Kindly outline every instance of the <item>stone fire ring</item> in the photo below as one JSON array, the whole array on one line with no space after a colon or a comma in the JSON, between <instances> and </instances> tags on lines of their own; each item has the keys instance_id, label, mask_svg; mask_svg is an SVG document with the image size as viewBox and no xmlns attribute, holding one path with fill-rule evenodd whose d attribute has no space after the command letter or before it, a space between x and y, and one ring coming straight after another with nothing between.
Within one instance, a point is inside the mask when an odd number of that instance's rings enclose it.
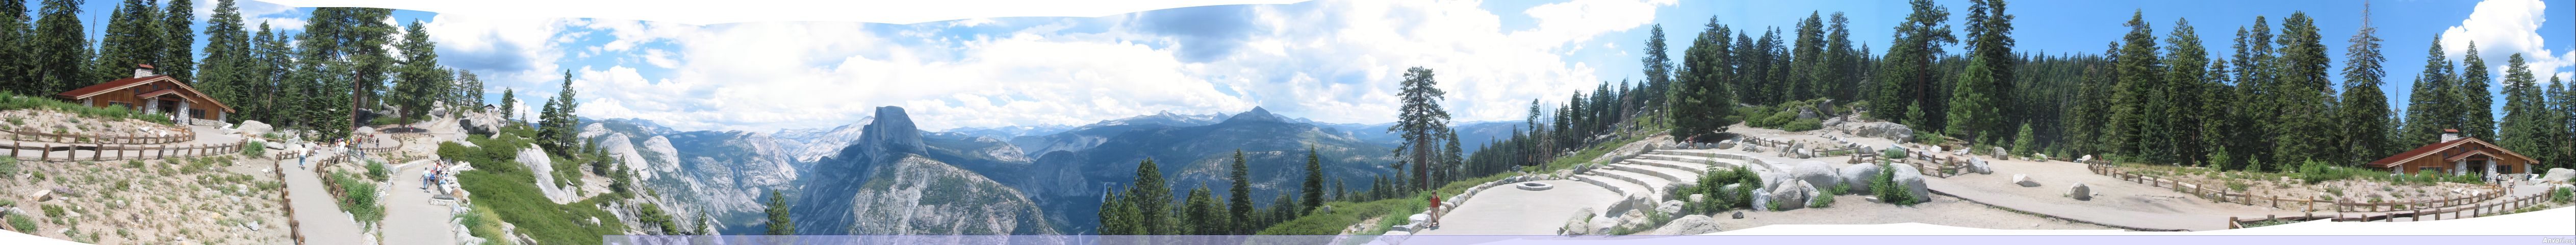
<instances>
[{"instance_id":1,"label":"stone fire ring","mask_svg":"<svg viewBox=\"0 0 2576 245\"><path fill-rule=\"evenodd\" d=\"M1524 182L1515 185L1516 188L1524 190L1535 191L1540 191L1552 189L1553 186L1548 184L1535 182Z\"/></svg>"}]
</instances>

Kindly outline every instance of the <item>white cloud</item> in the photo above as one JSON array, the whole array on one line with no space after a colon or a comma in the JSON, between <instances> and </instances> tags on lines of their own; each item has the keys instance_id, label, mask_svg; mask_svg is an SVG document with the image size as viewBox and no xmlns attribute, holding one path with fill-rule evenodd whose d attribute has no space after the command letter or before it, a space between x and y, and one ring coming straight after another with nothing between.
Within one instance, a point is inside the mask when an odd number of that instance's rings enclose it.
<instances>
[{"instance_id":1,"label":"white cloud","mask_svg":"<svg viewBox=\"0 0 2576 245\"><path fill-rule=\"evenodd\" d=\"M836 126L865 116L878 106L904 106L924 129L1049 124L1079 124L1164 111L1179 113L1235 113L1260 105L1278 113L1330 122L1374 123L1395 119L1397 83L1406 67L1434 68L1441 88L1449 92L1445 106L1459 120L1518 120L1531 99L1561 99L1570 91L1589 90L1599 81L1591 64L1565 61L1564 50L1606 33L1636 30L1651 21L1655 7L1676 5L1673 1L1581 1L1514 12L1543 16L1532 30L1501 29L1501 17L1472 1L1337 1L1247 6L1233 26L1194 26L1238 36L1219 36L1242 46L1210 60L1191 60L1182 38L1165 30L1144 30L1146 18L1070 19L1037 23L936 23L934 28L836 22L768 22L698 26L626 21L550 21L455 18L459 23L434 23L444 58L463 53L534 60L501 68L522 72L500 80L522 81L522 90L551 91L559 73L552 63L574 53L592 52L669 71L639 71L641 67L601 64L576 69L574 87L581 92L583 117L640 118L687 130L764 130ZM564 47L594 33L615 39L594 47ZM1011 27L1020 31L1000 33L945 28L959 25Z\"/></svg>"},{"instance_id":2,"label":"white cloud","mask_svg":"<svg viewBox=\"0 0 2576 245\"><path fill-rule=\"evenodd\" d=\"M566 32L567 27L580 24L574 20L539 18L518 18L440 14L431 18L424 26L438 46L442 65L475 71L490 87L488 91L499 91L501 87L516 87L522 92L546 88L538 91L551 91L559 85L561 70L555 62L568 54L562 46L569 42L559 41L558 37L574 34Z\"/></svg>"},{"instance_id":3,"label":"white cloud","mask_svg":"<svg viewBox=\"0 0 2576 245\"><path fill-rule=\"evenodd\" d=\"M2523 55L2530 69L2541 83L2548 83L2548 76L2569 76L2568 68L2576 65L2576 51L2556 51L2547 48L2544 38L2537 32L2545 20L2546 3L2538 0L2487 0L2477 4L2470 17L2444 31L2442 44L2453 61L2461 59L2471 41L2476 44L2494 76L2503 77L2508 56L2519 53Z\"/></svg>"}]
</instances>

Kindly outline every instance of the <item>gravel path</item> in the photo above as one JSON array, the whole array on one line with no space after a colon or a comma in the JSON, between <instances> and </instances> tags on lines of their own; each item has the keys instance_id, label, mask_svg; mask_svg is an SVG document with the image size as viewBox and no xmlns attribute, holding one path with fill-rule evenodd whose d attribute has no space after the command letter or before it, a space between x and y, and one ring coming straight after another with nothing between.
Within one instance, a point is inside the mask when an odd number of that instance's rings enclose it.
<instances>
[{"instance_id":1,"label":"gravel path","mask_svg":"<svg viewBox=\"0 0 2576 245\"><path fill-rule=\"evenodd\" d=\"M2097 225L2071 222L2011 212L1947 196L1936 196L1930 201L1910 206L1898 206L1865 201L1861 195L1844 195L1836 197L1837 201L1831 208L1812 208L1773 212L1745 211L1745 219L1733 219L1727 215L1713 216L1722 229L1733 230L1772 225L1852 225L1918 223L1962 227L1996 229L2118 229Z\"/></svg>"},{"instance_id":2,"label":"gravel path","mask_svg":"<svg viewBox=\"0 0 2576 245\"><path fill-rule=\"evenodd\" d=\"M307 167L294 167L296 159L281 159L279 166L291 166L284 170L287 188L290 192L288 198L292 201L293 219L299 222L299 230L304 239L304 244L360 244L364 241L362 231L354 219L339 208L334 198L330 195L320 177L310 169L313 163L307 163ZM310 160L318 160L336 155L334 152L313 155Z\"/></svg>"},{"instance_id":3,"label":"gravel path","mask_svg":"<svg viewBox=\"0 0 2576 245\"><path fill-rule=\"evenodd\" d=\"M1587 207L1593 208L1595 216L1607 210L1611 204L1621 198L1619 194L1592 184L1568 180L1534 181L1554 185L1552 189L1540 191L1530 191L1508 186L1498 186L1484 190L1471 197L1468 202L1441 219L1442 226L1416 233L1418 235L1553 235L1575 213Z\"/></svg>"}]
</instances>

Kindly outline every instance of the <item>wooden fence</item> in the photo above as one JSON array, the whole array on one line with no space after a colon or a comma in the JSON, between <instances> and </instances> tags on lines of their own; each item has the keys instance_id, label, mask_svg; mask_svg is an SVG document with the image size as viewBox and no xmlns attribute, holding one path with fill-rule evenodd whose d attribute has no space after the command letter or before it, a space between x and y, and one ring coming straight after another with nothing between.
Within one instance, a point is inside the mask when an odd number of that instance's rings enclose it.
<instances>
[{"instance_id":1,"label":"wooden fence","mask_svg":"<svg viewBox=\"0 0 2576 245\"><path fill-rule=\"evenodd\" d=\"M2301 207L2308 211L2330 210L2337 212L2383 212L2427 208L2442 208L2476 204L2488 200L2505 197L2502 186L2480 185L2483 193L2472 195L2458 195L2435 199L2421 199L2409 201L2387 201L2349 202L2341 200L2326 200L2285 198L2275 195L2257 195L2245 192L2236 192L2221 188L2213 188L2208 185L2191 183L2120 171L2108 164L2086 164L2091 173L2113 177L2121 180L2168 189L2213 201L2284 208L2284 203L2295 203L2287 207ZM2326 209L2318 209L2321 204L2326 205Z\"/></svg>"},{"instance_id":2,"label":"wooden fence","mask_svg":"<svg viewBox=\"0 0 2576 245\"><path fill-rule=\"evenodd\" d=\"M43 144L29 145L22 142L10 142L0 150L7 150L10 157L29 161L102 161L163 159L177 157L192 157L221 155L238 153L247 141L238 141L233 143L217 144L160 145L114 145L99 143L92 143L88 145L49 145ZM90 156L84 157L77 156L74 151L91 151ZM39 151L34 154L21 153L22 150ZM65 151L57 156L56 151Z\"/></svg>"},{"instance_id":3,"label":"wooden fence","mask_svg":"<svg viewBox=\"0 0 2576 245\"><path fill-rule=\"evenodd\" d=\"M176 134L168 136L141 136L134 134L115 135L101 134L58 134L33 131L22 131L11 129L0 129L0 133L10 134L10 141L29 142L83 143L134 144L166 144L190 141L197 135L191 130L183 127L175 130Z\"/></svg>"},{"instance_id":4,"label":"wooden fence","mask_svg":"<svg viewBox=\"0 0 2576 245\"><path fill-rule=\"evenodd\" d=\"M293 201L291 197L292 188L284 186L288 180L282 175L285 171L282 165L282 161L272 161L272 167L278 171L270 171L280 182L281 186L278 196L281 201L281 207L286 215L288 225L290 229L290 237L295 244L303 244L305 240L300 231L300 222L294 218L295 211L292 205Z\"/></svg>"},{"instance_id":5,"label":"wooden fence","mask_svg":"<svg viewBox=\"0 0 2576 245\"><path fill-rule=\"evenodd\" d=\"M2428 208L2408 210L2394 210L2379 214L2362 213L2358 214L2337 213L2330 215L2320 215L2309 213L2299 217L2283 217L2267 216L2262 219L2247 219L2231 216L2227 224L2227 229L2237 229L2244 228L2246 224L2281 221L2296 221L2329 220L2337 222L2395 222L2402 218L2411 221L2454 219L2480 217L2499 214L2534 206L2542 205L2555 198L2556 192L2546 192L2541 194L2508 199L2498 202L2483 202L2475 204L2440 208Z\"/></svg>"}]
</instances>

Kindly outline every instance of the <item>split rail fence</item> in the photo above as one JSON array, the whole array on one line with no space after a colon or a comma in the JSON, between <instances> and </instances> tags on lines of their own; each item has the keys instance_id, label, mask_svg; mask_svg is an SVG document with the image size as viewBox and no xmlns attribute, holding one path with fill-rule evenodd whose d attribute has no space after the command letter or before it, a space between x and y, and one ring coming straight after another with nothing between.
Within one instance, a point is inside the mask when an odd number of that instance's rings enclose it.
<instances>
[{"instance_id":1,"label":"split rail fence","mask_svg":"<svg viewBox=\"0 0 2576 245\"><path fill-rule=\"evenodd\" d=\"M116 145L101 143L62 145L44 143L30 144L12 141L0 149L8 151L9 157L27 161L101 161L162 159L178 157L193 157L231 154L240 152L242 147L247 141L219 144L155 145ZM79 156L76 151L91 151L88 156ZM22 151L35 151L33 154Z\"/></svg>"},{"instance_id":2,"label":"split rail fence","mask_svg":"<svg viewBox=\"0 0 2576 245\"><path fill-rule=\"evenodd\" d=\"M2286 222L2321 220L2329 220L2337 222L2396 222L2400 219L2415 221L2468 218L2495 215L2534 206L2543 205L2547 202L2556 198L2556 192L2547 192L2542 194L2506 199L2500 202L2485 202L2476 204L2450 207L2407 210L2395 210L2380 214L2352 214L2338 213L2330 215L2317 215L2312 212L2298 217L2285 217L2267 216L2261 219L2247 219L2240 217L2230 217L2227 226L2228 230L2244 228L2248 225L2270 222Z\"/></svg>"},{"instance_id":3,"label":"split rail fence","mask_svg":"<svg viewBox=\"0 0 2576 245\"><path fill-rule=\"evenodd\" d=\"M2456 195L2435 199L2423 199L2408 201L2385 201L2351 202L2340 200L2327 200L2286 198L2275 195L2259 195L2220 188L2211 188L2207 185L2191 183L2120 171L2108 164L2088 163L2087 167L2092 173L2113 177L2117 179L2164 188L2214 201L2278 208L2301 208L2308 211L2361 212L2388 212L2415 209L2434 209L2473 205L2489 200L2506 197L2502 187L2491 185L2478 186L2484 191L2473 195ZM2326 209L2319 209L2320 204Z\"/></svg>"}]
</instances>

